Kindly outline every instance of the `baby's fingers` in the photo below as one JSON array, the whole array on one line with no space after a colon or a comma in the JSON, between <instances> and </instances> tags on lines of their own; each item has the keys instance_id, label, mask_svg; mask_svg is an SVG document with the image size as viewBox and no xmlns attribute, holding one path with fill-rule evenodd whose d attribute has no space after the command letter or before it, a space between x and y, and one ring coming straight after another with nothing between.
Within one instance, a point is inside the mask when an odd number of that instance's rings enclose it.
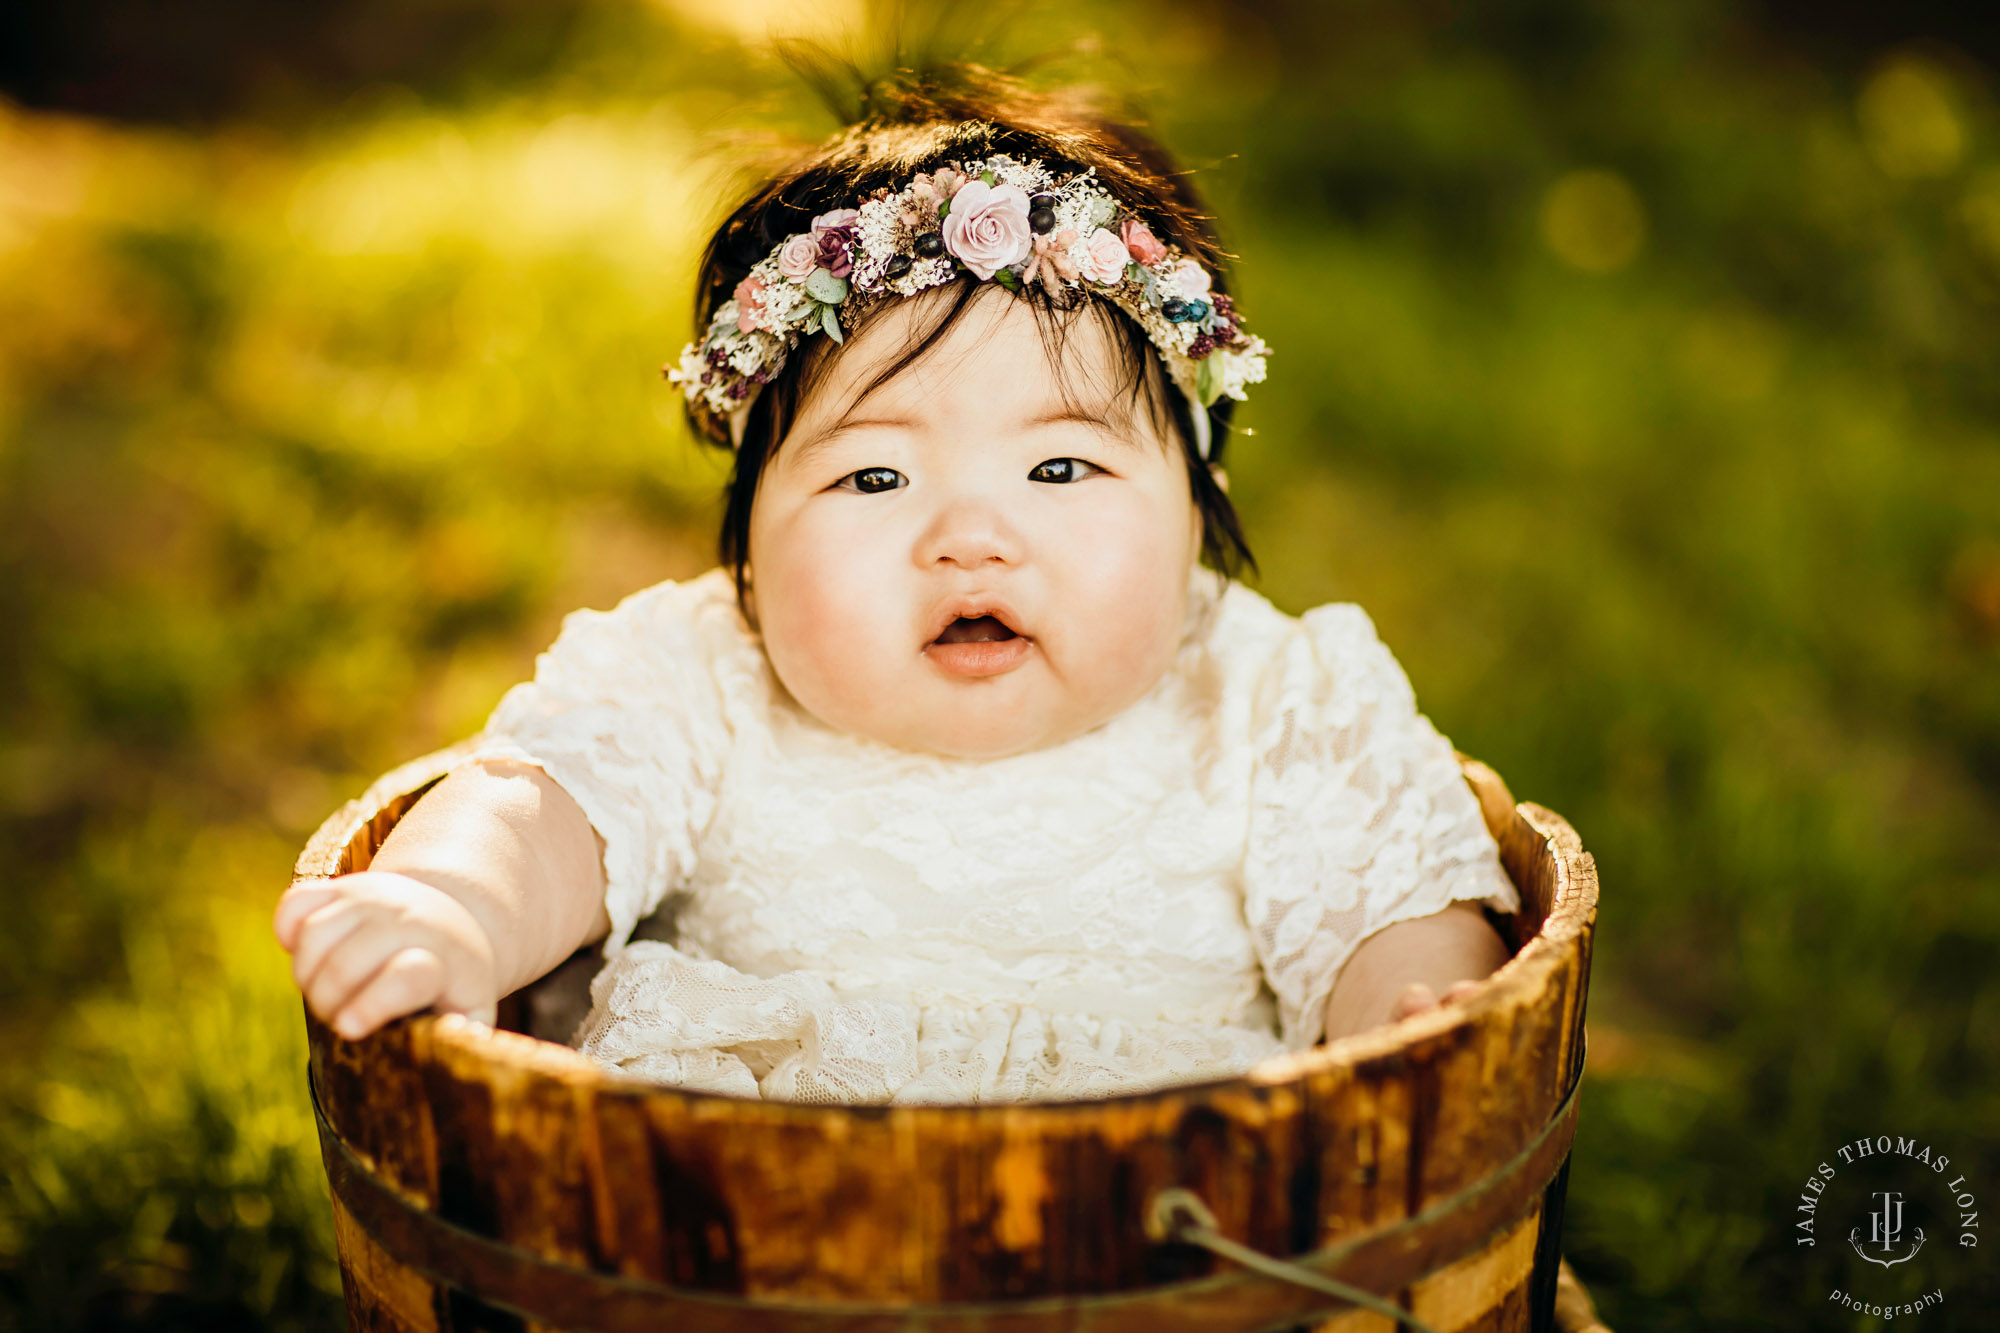
<instances>
[{"instance_id":1,"label":"baby's fingers","mask_svg":"<svg viewBox=\"0 0 2000 1333\"><path fill-rule=\"evenodd\" d=\"M1439 1003L1437 995L1427 984L1413 981L1403 989L1392 1006L1391 1015L1392 1021L1398 1021L1437 1007Z\"/></svg>"},{"instance_id":2,"label":"baby's fingers","mask_svg":"<svg viewBox=\"0 0 2000 1333\"><path fill-rule=\"evenodd\" d=\"M399 922L377 918L358 925L337 941L310 975L300 977L301 988L314 1013L331 1023L390 959L413 942L410 932ZM313 933L309 924L307 943L296 960L303 966Z\"/></svg>"},{"instance_id":3,"label":"baby's fingers","mask_svg":"<svg viewBox=\"0 0 2000 1333\"><path fill-rule=\"evenodd\" d=\"M312 911L295 927L293 947L293 974L295 982L310 1000L314 993L312 988L334 954L368 922L371 914L365 910L365 905L350 898L335 898ZM364 973L350 979L354 984L366 978Z\"/></svg>"},{"instance_id":4,"label":"baby's fingers","mask_svg":"<svg viewBox=\"0 0 2000 1333\"><path fill-rule=\"evenodd\" d=\"M341 1007L331 1024L344 1039L355 1040L371 1032L390 1020L434 1004L444 992L445 968L434 952L412 945L398 951Z\"/></svg>"},{"instance_id":5,"label":"baby's fingers","mask_svg":"<svg viewBox=\"0 0 2000 1333\"><path fill-rule=\"evenodd\" d=\"M280 944L289 952L296 951L298 930L310 914L334 899L340 890L330 879L303 881L291 887L281 896L273 917L274 931Z\"/></svg>"}]
</instances>

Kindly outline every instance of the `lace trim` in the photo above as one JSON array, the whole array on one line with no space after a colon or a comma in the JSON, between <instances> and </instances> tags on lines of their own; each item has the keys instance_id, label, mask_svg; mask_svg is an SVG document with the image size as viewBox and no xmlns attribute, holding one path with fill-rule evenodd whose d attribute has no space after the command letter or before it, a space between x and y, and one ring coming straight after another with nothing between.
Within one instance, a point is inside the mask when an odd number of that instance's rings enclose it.
<instances>
[{"instance_id":1,"label":"lace trim","mask_svg":"<svg viewBox=\"0 0 2000 1333\"><path fill-rule=\"evenodd\" d=\"M924 1005L882 997L849 997L812 973L792 972L769 978L753 977L718 961L696 959L665 943L635 940L591 984L592 1009L574 1042L584 1053L613 1070L652 1080L743 1097L815 1103L920 1103L1011 1102L1108 1095L1240 1074L1280 1048L1270 1032L1237 1027L1195 1027L1056 1013L1015 1005Z\"/></svg>"}]
</instances>

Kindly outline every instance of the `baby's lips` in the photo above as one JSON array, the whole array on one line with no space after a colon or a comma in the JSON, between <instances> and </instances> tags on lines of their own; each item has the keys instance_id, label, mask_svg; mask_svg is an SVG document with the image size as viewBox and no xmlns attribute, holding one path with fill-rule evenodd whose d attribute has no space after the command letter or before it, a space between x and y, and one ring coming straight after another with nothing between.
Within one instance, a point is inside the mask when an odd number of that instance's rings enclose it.
<instances>
[{"instance_id":1,"label":"baby's lips","mask_svg":"<svg viewBox=\"0 0 2000 1333\"><path fill-rule=\"evenodd\" d=\"M999 675L1018 667L1033 651L1032 641L1025 636L1015 635L1005 639L970 640L950 643L935 642L926 646L924 652L931 662L952 676L975 678Z\"/></svg>"},{"instance_id":2,"label":"baby's lips","mask_svg":"<svg viewBox=\"0 0 2000 1333\"><path fill-rule=\"evenodd\" d=\"M989 616L1001 623L1014 635L1024 638L1033 638L1022 626L1022 619L1012 606L1000 599L980 596L966 596L949 600L933 618L925 644L935 643L948 627L960 619L976 619Z\"/></svg>"}]
</instances>

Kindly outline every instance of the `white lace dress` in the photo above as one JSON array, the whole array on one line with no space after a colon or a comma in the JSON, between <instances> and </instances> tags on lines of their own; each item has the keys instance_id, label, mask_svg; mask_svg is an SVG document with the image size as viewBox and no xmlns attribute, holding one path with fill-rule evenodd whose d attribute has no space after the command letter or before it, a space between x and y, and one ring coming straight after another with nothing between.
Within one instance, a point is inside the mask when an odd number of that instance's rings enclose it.
<instances>
[{"instance_id":1,"label":"white lace dress","mask_svg":"<svg viewBox=\"0 0 2000 1333\"><path fill-rule=\"evenodd\" d=\"M736 1095L821 1103L1014 1101L1090 1097L1234 1075L1276 1052L1309 1048L1323 1036L1324 1004L1341 963L1375 929L1470 898L1512 912L1519 902L1449 744L1417 710L1410 683L1358 604L1327 604L1294 619L1245 586L1197 570L1179 658L1149 695L1104 725L1061 745L1002 759L966 760L914 753L828 729L790 700L737 609L727 573L641 590L610 612L574 612L528 682L505 695L470 758L516 758L541 766L576 799L602 838L611 934L576 1046L602 1064L644 1078ZM668 939L632 939L636 924L655 912L672 923Z\"/></svg>"}]
</instances>

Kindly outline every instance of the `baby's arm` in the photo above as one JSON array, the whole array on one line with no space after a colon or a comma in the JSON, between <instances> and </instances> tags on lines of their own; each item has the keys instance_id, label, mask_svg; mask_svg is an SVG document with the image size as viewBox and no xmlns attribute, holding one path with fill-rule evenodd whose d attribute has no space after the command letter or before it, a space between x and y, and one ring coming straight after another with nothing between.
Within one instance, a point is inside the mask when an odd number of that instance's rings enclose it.
<instances>
[{"instance_id":1,"label":"baby's arm","mask_svg":"<svg viewBox=\"0 0 2000 1333\"><path fill-rule=\"evenodd\" d=\"M1354 950L1340 971L1326 1005L1326 1032L1328 1041L1406 1017L1457 997L1506 961L1509 951L1474 902L1459 901L1432 915L1396 922L1370 935Z\"/></svg>"},{"instance_id":2,"label":"baby's arm","mask_svg":"<svg viewBox=\"0 0 2000 1333\"><path fill-rule=\"evenodd\" d=\"M279 940L293 955L293 974L313 1011L349 1039L367 1034L391 1019L432 1005L492 1023L498 999L544 974L582 945L609 933L601 852L596 832L578 804L538 767L509 761L487 761L457 769L424 796L395 827L367 871L294 885L280 900L273 923Z\"/></svg>"}]
</instances>

